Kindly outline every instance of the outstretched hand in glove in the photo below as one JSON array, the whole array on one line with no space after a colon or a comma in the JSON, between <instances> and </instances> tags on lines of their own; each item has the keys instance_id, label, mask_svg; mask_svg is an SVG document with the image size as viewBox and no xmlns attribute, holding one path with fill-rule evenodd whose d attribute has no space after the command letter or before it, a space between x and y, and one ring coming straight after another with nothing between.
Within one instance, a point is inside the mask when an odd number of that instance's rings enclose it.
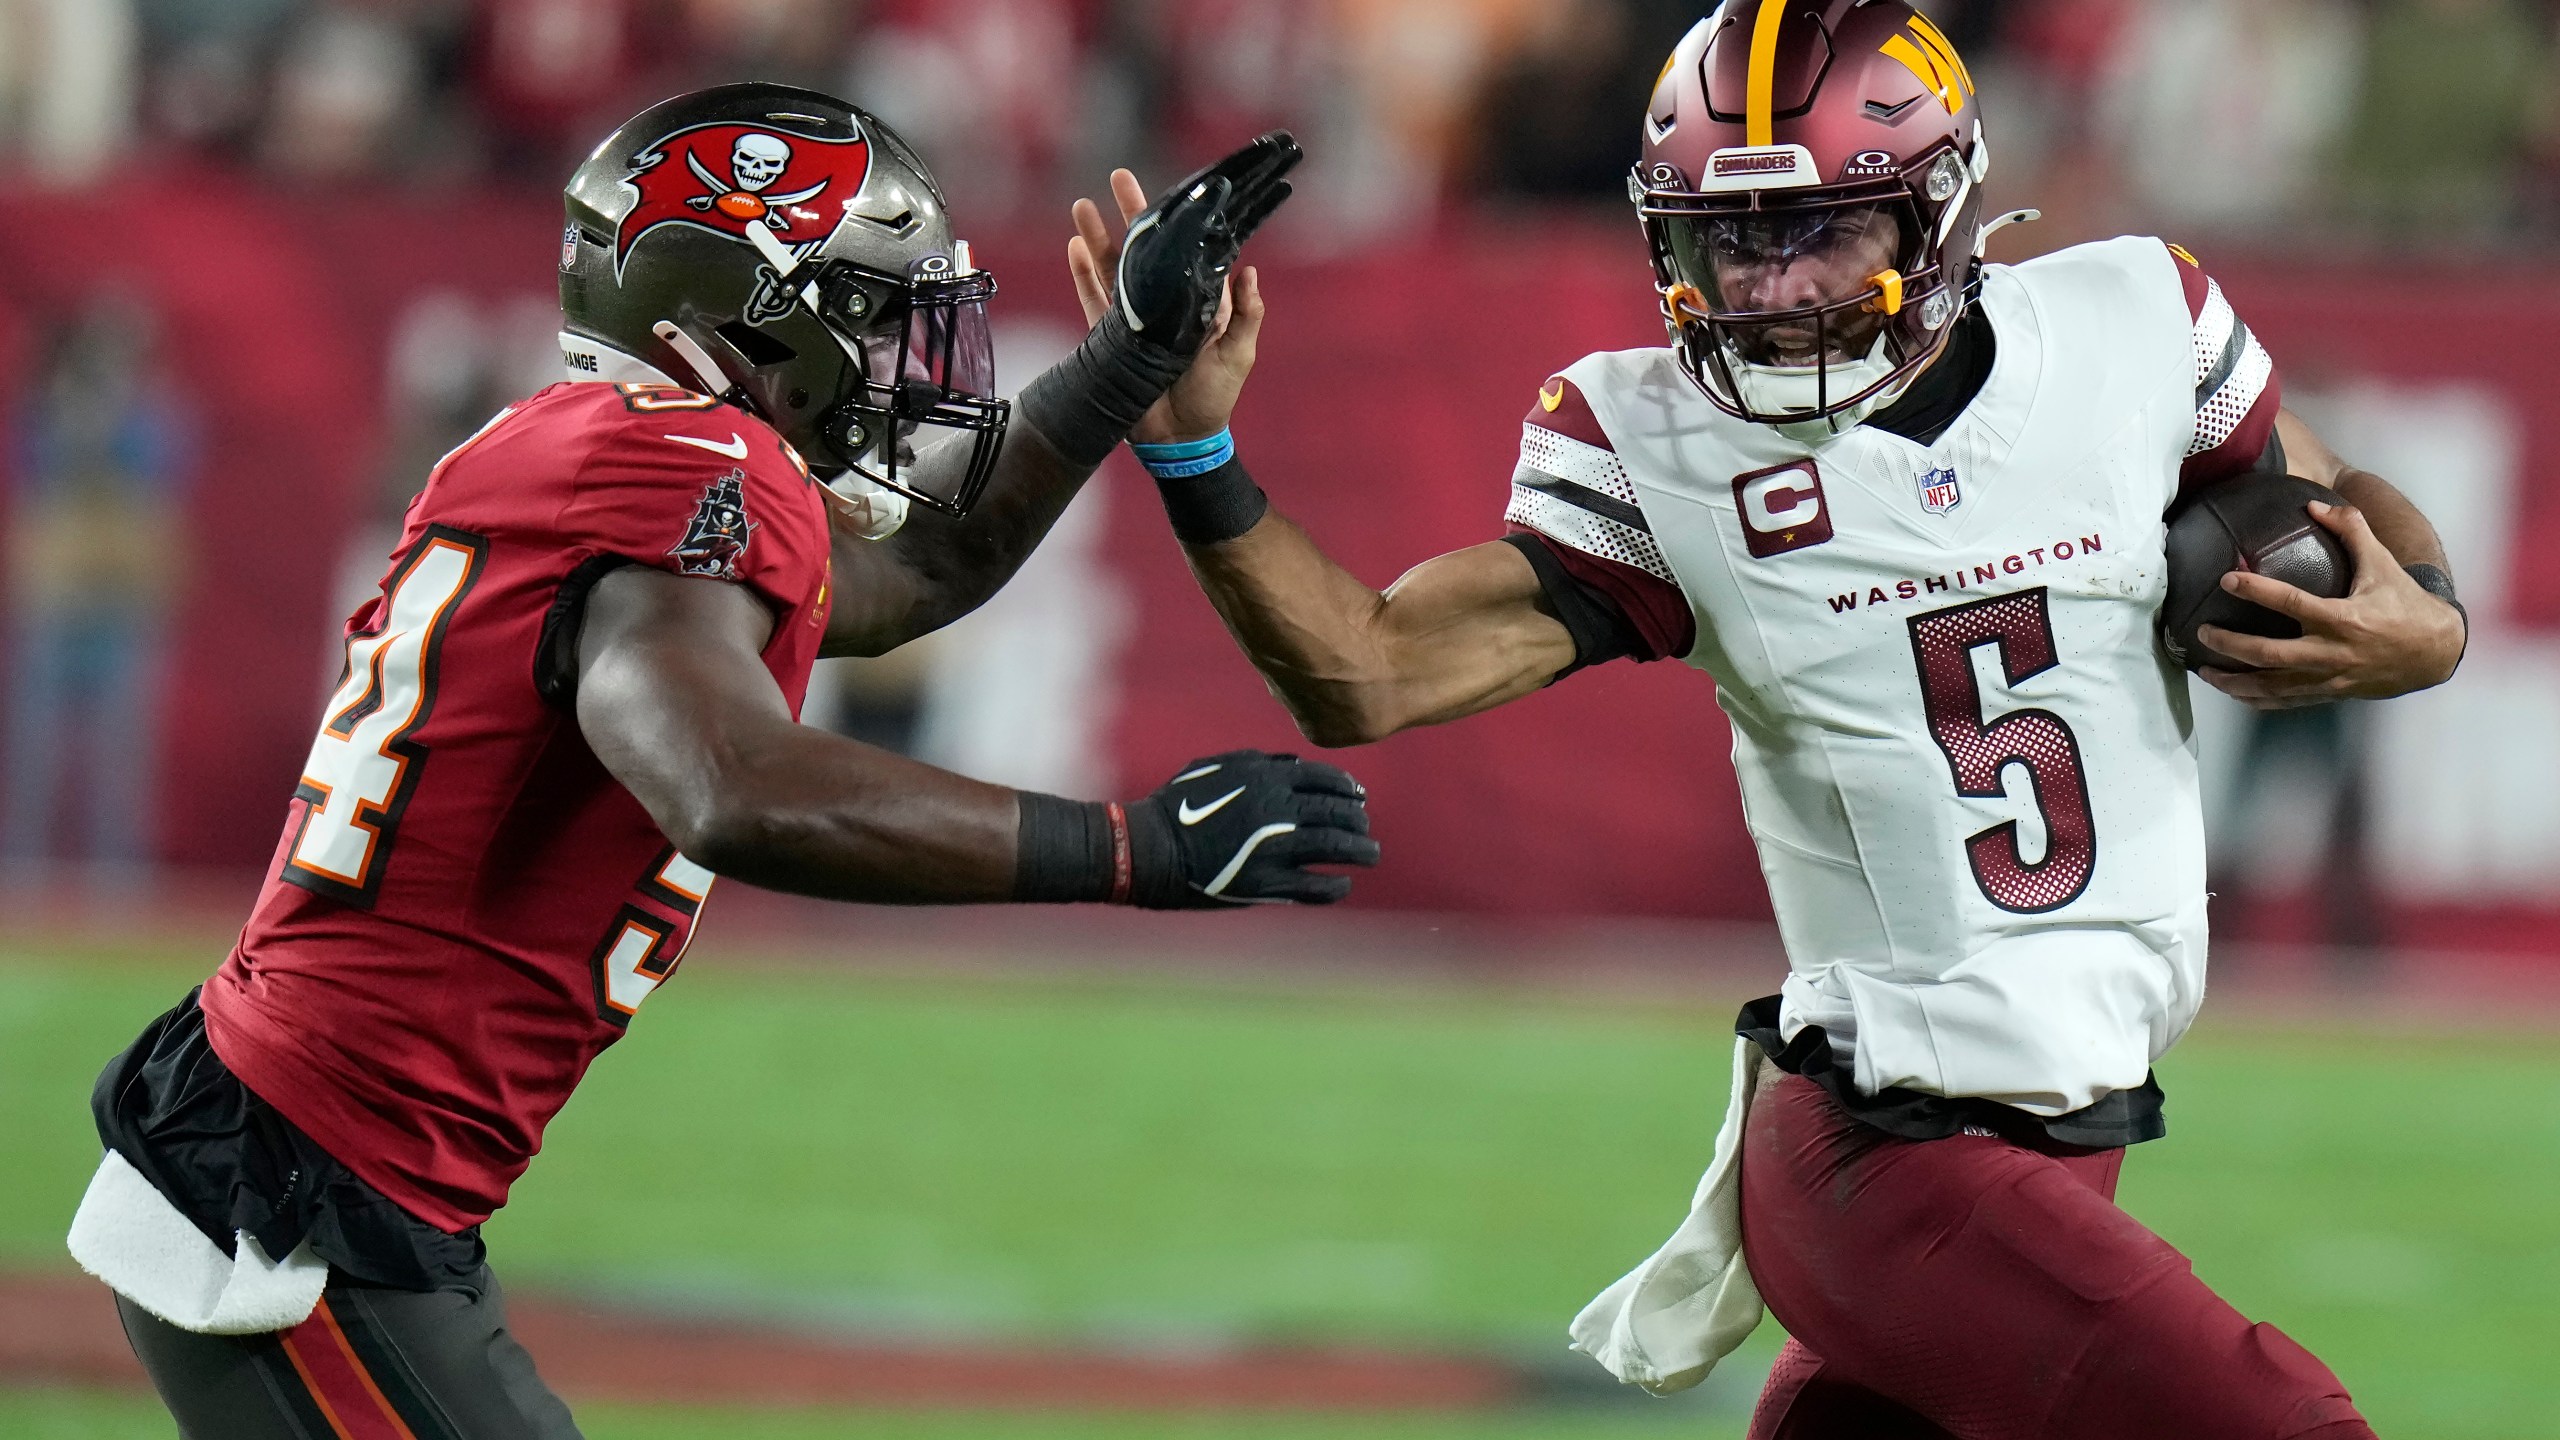
<instances>
[{"instance_id":1,"label":"outstretched hand in glove","mask_svg":"<svg viewBox=\"0 0 2560 1440\"><path fill-rule=\"evenodd\" d=\"M1292 192L1285 176L1304 156L1287 131L1273 131L1186 179L1152 204L1133 172L1121 168L1110 175L1112 198L1126 232L1116 239L1099 205L1089 199L1077 201L1072 212L1078 233L1069 243L1070 269L1089 324L1127 326L1140 338L1196 360L1130 433L1135 442L1158 443L1204 438L1224 428L1254 360L1264 309L1253 268L1233 265L1243 243Z\"/></svg>"},{"instance_id":2,"label":"outstretched hand in glove","mask_svg":"<svg viewBox=\"0 0 2560 1440\"><path fill-rule=\"evenodd\" d=\"M1379 860L1379 845L1370 837L1364 787L1333 765L1255 751L1235 751L1194 761L1154 793L1126 806L1133 881L1128 903L1154 909L1203 909L1266 903L1332 904L1350 894L1351 877L1317 872L1315 866L1373 867Z\"/></svg>"}]
</instances>

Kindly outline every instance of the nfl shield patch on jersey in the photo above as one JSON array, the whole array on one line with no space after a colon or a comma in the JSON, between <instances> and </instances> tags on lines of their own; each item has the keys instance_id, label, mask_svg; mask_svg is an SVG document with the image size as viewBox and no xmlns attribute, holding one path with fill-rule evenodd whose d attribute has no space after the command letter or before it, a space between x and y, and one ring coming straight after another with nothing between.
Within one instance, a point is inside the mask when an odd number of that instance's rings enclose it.
<instances>
[{"instance_id":1,"label":"nfl shield patch on jersey","mask_svg":"<svg viewBox=\"0 0 2560 1440\"><path fill-rule=\"evenodd\" d=\"M1921 504L1929 514L1942 515L1958 507L1963 501L1957 474L1953 468L1941 467L1929 471L1918 481Z\"/></svg>"}]
</instances>

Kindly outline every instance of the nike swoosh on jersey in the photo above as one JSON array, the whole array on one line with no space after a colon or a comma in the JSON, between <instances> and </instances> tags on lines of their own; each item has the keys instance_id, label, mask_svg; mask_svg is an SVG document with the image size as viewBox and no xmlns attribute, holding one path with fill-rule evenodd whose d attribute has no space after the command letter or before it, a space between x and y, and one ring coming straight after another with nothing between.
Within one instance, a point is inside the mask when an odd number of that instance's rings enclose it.
<instances>
[{"instance_id":1,"label":"nike swoosh on jersey","mask_svg":"<svg viewBox=\"0 0 2560 1440\"><path fill-rule=\"evenodd\" d=\"M667 435L662 437L673 442L693 446L730 459L742 461L748 458L748 447L741 436L734 431L731 440L724 443L696 437L677 435Z\"/></svg>"},{"instance_id":2,"label":"nike swoosh on jersey","mask_svg":"<svg viewBox=\"0 0 2560 1440\"><path fill-rule=\"evenodd\" d=\"M1177 818L1183 826L1195 825L1215 814L1243 793L1246 787L1240 786L1203 807L1195 809L1187 799L1177 806Z\"/></svg>"}]
</instances>

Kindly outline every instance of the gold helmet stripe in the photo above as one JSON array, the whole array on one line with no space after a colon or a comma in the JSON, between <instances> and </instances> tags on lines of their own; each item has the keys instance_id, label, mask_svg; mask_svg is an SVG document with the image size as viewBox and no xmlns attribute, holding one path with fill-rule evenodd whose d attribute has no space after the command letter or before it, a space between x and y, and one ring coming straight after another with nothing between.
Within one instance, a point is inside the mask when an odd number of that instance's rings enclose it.
<instances>
[{"instance_id":1,"label":"gold helmet stripe","mask_svg":"<svg viewBox=\"0 0 2560 1440\"><path fill-rule=\"evenodd\" d=\"M1750 56L1746 102L1746 145L1753 147L1774 146L1775 73L1778 56L1778 46L1787 0L1760 0Z\"/></svg>"},{"instance_id":2,"label":"gold helmet stripe","mask_svg":"<svg viewBox=\"0 0 2560 1440\"><path fill-rule=\"evenodd\" d=\"M1910 22L1910 27L1923 43L1942 63L1944 68L1953 72L1967 94L1974 93L1976 87L1958 52L1943 32L1924 16L1915 12Z\"/></svg>"},{"instance_id":3,"label":"gold helmet stripe","mask_svg":"<svg viewBox=\"0 0 2560 1440\"><path fill-rule=\"evenodd\" d=\"M1951 115L1958 112L1974 89L1969 73L1945 36L1916 12L1910 21L1909 33L1896 33L1883 44L1881 52L1905 65L1942 103Z\"/></svg>"},{"instance_id":4,"label":"gold helmet stripe","mask_svg":"<svg viewBox=\"0 0 2560 1440\"><path fill-rule=\"evenodd\" d=\"M1898 33L1888 39L1882 47L1883 53L1905 65L1952 115L1961 109L1962 101L1958 78L1953 70L1942 65L1935 55L1906 35Z\"/></svg>"}]
</instances>

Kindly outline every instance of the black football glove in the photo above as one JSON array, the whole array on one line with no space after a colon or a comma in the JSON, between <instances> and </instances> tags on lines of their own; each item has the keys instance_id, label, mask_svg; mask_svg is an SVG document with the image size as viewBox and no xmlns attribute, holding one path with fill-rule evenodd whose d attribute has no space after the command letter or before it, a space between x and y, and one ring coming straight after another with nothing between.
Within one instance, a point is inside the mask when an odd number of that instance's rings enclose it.
<instances>
[{"instance_id":1,"label":"black football glove","mask_svg":"<svg viewBox=\"0 0 2560 1440\"><path fill-rule=\"evenodd\" d=\"M1292 192L1284 177L1304 156L1287 131L1272 131L1179 183L1138 216L1126 234L1115 273L1113 304L1077 349L1025 387L1015 410L1066 460L1088 468L1099 465L1189 367L1214 328L1226 280L1246 239Z\"/></svg>"},{"instance_id":2,"label":"black football glove","mask_svg":"<svg viewBox=\"0 0 2560 1440\"><path fill-rule=\"evenodd\" d=\"M1116 312L1138 336L1185 359L1195 356L1214 328L1227 277L1245 241L1293 192L1284 176L1303 159L1303 151L1288 131L1275 129L1171 187L1131 223L1121 248L1114 284Z\"/></svg>"},{"instance_id":3,"label":"black football glove","mask_svg":"<svg viewBox=\"0 0 2560 1440\"><path fill-rule=\"evenodd\" d=\"M1351 877L1314 873L1308 866L1375 866L1381 853L1369 830L1364 787L1338 767L1255 751L1236 751L1196 761L1151 795L1126 806L1132 855L1131 904L1151 909L1204 909L1263 903L1332 904L1350 894Z\"/></svg>"}]
</instances>

